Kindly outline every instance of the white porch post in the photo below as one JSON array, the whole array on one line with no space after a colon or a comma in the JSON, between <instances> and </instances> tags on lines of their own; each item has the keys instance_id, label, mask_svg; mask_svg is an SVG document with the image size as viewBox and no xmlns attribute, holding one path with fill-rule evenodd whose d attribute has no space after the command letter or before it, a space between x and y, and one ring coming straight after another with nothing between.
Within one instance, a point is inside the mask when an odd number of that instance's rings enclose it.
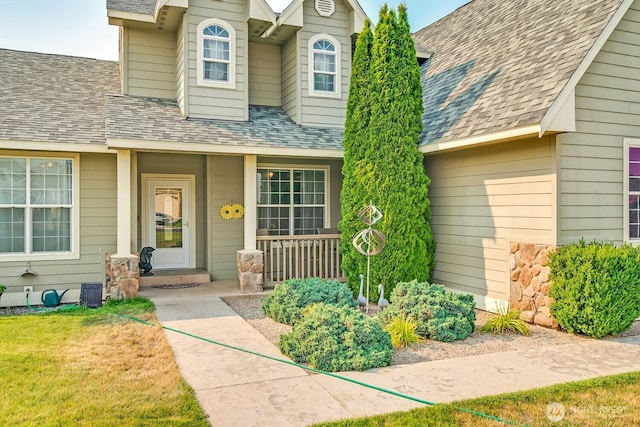
<instances>
[{"instance_id":1,"label":"white porch post","mask_svg":"<svg viewBox=\"0 0 640 427\"><path fill-rule=\"evenodd\" d=\"M244 158L244 250L256 250L257 210L257 155L245 155Z\"/></svg>"},{"instance_id":2,"label":"white porch post","mask_svg":"<svg viewBox=\"0 0 640 427\"><path fill-rule=\"evenodd\" d=\"M117 257L127 257L131 256L131 158L131 154L130 150L118 150L117 153Z\"/></svg>"},{"instance_id":3,"label":"white porch post","mask_svg":"<svg viewBox=\"0 0 640 427\"><path fill-rule=\"evenodd\" d=\"M130 150L117 150L117 238L116 253L107 254L106 260L105 283L107 295L113 299L132 298L138 296L139 286L139 262L137 254L131 254L131 229L132 203L131 154Z\"/></svg>"}]
</instances>

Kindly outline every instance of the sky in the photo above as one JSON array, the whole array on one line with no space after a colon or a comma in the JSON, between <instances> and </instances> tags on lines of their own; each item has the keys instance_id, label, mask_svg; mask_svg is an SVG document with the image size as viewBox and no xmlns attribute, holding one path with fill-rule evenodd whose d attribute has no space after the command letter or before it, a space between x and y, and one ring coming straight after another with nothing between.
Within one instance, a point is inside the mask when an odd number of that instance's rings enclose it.
<instances>
[{"instance_id":1,"label":"sky","mask_svg":"<svg viewBox=\"0 0 640 427\"><path fill-rule=\"evenodd\" d=\"M0 48L113 60L118 60L118 28L108 25L106 13L106 0L0 0ZM469 0L405 0L407 7L412 31L416 31L446 15L462 5L466 4ZM358 0L370 19L375 23L381 6L386 2L383 0ZM275 12L281 12L292 0L266 0ZM401 0L387 0L386 4L395 9Z\"/></svg>"}]
</instances>

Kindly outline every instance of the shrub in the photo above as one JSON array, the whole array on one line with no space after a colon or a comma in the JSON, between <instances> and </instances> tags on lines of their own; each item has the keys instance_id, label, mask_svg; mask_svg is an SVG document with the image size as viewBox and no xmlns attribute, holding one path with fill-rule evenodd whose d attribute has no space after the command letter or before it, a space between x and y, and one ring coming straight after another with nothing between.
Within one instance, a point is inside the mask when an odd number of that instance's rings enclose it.
<instances>
[{"instance_id":1,"label":"shrub","mask_svg":"<svg viewBox=\"0 0 640 427\"><path fill-rule=\"evenodd\" d=\"M365 315L353 308L345 306L340 307L320 303L306 310L306 315L293 326L292 332L281 336L279 346L282 353L292 358L295 362L309 364L313 367L322 370L331 372L355 370L360 371L377 367L387 366L391 364L393 349L389 333L383 330L377 319Z\"/></svg>"},{"instance_id":2,"label":"shrub","mask_svg":"<svg viewBox=\"0 0 640 427\"><path fill-rule=\"evenodd\" d=\"M290 279L276 286L272 294L262 301L263 308L267 316L278 322L292 325L302 317L302 309L316 303L323 303L341 306L357 307L351 291L346 285L335 280L328 280L317 278L307 278L303 279Z\"/></svg>"},{"instance_id":3,"label":"shrub","mask_svg":"<svg viewBox=\"0 0 640 427\"><path fill-rule=\"evenodd\" d=\"M608 335L619 333L629 328L640 315L640 250L628 245L617 247L611 244L593 242L588 244L583 241L569 245L560 248L549 256L552 283L549 294L554 300L549 308L561 328L572 333L580 333L598 338Z\"/></svg>"},{"instance_id":4,"label":"shrub","mask_svg":"<svg viewBox=\"0 0 640 427\"><path fill-rule=\"evenodd\" d=\"M504 307L498 308L497 316L489 320L481 329L484 332L496 334L513 333L529 336L531 333L530 329L526 323L519 318L520 312L517 310L511 310Z\"/></svg>"},{"instance_id":5,"label":"shrub","mask_svg":"<svg viewBox=\"0 0 640 427\"><path fill-rule=\"evenodd\" d=\"M472 295L459 294L447 291L440 285L415 281L398 283L391 295L391 305L380 315L383 323L388 323L394 318L401 315L414 319L417 323L416 331L422 338L448 342L464 339L473 332L475 317L475 302Z\"/></svg>"},{"instance_id":6,"label":"shrub","mask_svg":"<svg viewBox=\"0 0 640 427\"><path fill-rule=\"evenodd\" d=\"M391 320L390 323L386 324L384 328L390 334L393 347L396 348L403 348L409 345L414 344L420 341L420 336L416 333L417 322L410 318L406 318L403 313L401 315Z\"/></svg>"}]
</instances>

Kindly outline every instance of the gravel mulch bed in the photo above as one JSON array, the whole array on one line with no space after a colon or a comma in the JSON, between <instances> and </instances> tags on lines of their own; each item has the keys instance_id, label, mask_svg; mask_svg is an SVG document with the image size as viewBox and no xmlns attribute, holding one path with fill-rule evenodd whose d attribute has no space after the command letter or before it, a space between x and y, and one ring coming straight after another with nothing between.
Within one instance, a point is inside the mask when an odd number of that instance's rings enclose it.
<instances>
[{"instance_id":1,"label":"gravel mulch bed","mask_svg":"<svg viewBox=\"0 0 640 427\"><path fill-rule=\"evenodd\" d=\"M483 354L535 348L573 343L592 339L534 325L530 325L531 335L527 337L515 334L494 335L480 332L480 328L494 315L481 310L476 310L476 329L469 337L462 341L446 343L430 340L425 341L410 348L394 350L392 364L397 365ZM280 335L292 331L290 326L278 323L267 317L262 309L260 296L243 296L239 297L223 297L224 302L271 342L277 345ZM636 321L631 329L616 337L640 335L640 321ZM370 314L376 314L378 306L370 305Z\"/></svg>"}]
</instances>

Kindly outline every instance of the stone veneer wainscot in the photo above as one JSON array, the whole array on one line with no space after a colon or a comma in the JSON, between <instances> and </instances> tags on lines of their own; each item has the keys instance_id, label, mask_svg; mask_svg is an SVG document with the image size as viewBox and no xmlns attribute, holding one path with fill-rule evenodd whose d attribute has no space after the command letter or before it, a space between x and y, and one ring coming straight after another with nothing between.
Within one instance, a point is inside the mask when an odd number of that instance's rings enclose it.
<instances>
[{"instance_id":1,"label":"stone veneer wainscot","mask_svg":"<svg viewBox=\"0 0 640 427\"><path fill-rule=\"evenodd\" d=\"M556 246L526 243L510 242L510 295L509 308L521 310L521 320L547 327L557 327L557 323L550 313L550 307L552 299L548 294L551 283L549 277L550 271L548 255L555 250Z\"/></svg>"}]
</instances>

